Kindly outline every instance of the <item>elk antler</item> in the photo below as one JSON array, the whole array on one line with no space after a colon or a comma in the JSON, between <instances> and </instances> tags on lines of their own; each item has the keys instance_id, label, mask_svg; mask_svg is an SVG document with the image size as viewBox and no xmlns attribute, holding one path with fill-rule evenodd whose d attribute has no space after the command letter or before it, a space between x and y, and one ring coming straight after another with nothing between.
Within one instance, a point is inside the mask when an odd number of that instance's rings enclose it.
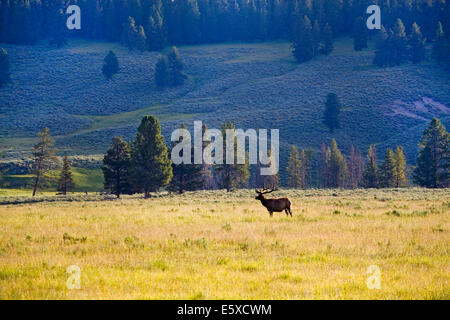
<instances>
[{"instance_id":1,"label":"elk antler","mask_svg":"<svg viewBox=\"0 0 450 320\"><path fill-rule=\"evenodd\" d=\"M260 194L266 194L271 193L278 190L278 188L275 188L272 186L268 188L264 187L265 188L261 190L259 189L255 189L256 192Z\"/></svg>"}]
</instances>

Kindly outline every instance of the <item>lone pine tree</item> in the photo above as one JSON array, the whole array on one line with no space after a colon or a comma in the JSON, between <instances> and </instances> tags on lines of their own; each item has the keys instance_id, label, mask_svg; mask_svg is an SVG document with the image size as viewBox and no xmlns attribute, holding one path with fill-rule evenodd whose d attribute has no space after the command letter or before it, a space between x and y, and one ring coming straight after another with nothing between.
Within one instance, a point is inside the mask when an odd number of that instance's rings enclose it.
<instances>
[{"instance_id":1,"label":"lone pine tree","mask_svg":"<svg viewBox=\"0 0 450 320\"><path fill-rule=\"evenodd\" d=\"M108 80L112 79L113 76L119 72L119 63L117 58L114 52L110 51L104 59L104 61L102 69L103 74Z\"/></svg>"},{"instance_id":2,"label":"lone pine tree","mask_svg":"<svg viewBox=\"0 0 450 320\"><path fill-rule=\"evenodd\" d=\"M55 152L56 154L56 149L53 149L54 141L50 135L48 128L44 128L38 135L39 140L37 144L33 148L32 154L33 166L33 171L35 175L35 179L33 190L33 197L35 196L38 189L39 189L42 178L45 173L50 170L52 166L56 163Z\"/></svg>"},{"instance_id":3,"label":"lone pine tree","mask_svg":"<svg viewBox=\"0 0 450 320\"><path fill-rule=\"evenodd\" d=\"M325 104L325 108L323 116L323 122L329 129L332 134L336 129L340 128L339 115L341 106L338 98L336 94L332 93L331 93L327 95L327 99Z\"/></svg>"},{"instance_id":4,"label":"lone pine tree","mask_svg":"<svg viewBox=\"0 0 450 320\"><path fill-rule=\"evenodd\" d=\"M74 188L74 184L72 176L71 167L67 156L66 154L63 160L63 166L61 170L60 175L58 182L58 186L57 190L63 194L64 195L65 195Z\"/></svg>"}]
</instances>

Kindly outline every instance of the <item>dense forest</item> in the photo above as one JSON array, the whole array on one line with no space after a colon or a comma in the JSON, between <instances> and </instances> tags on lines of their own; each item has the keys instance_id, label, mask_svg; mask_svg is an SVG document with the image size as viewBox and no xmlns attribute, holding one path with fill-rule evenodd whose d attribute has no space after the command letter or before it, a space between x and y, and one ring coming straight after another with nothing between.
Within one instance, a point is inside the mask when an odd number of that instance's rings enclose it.
<instances>
[{"instance_id":1,"label":"dense forest","mask_svg":"<svg viewBox=\"0 0 450 320\"><path fill-rule=\"evenodd\" d=\"M115 41L123 40L123 35L129 24L129 17L133 18L137 32L142 28L150 49L158 49L168 44L192 44L231 41L261 41L279 39L293 39L299 19L307 16L313 26L316 21L322 27L329 24L334 36L353 34L355 25L359 23L361 18L367 19L366 8L373 3L380 5L383 26L388 29L393 27L397 19L401 19L406 27L407 34L411 31L414 21L420 26L423 36L430 41L434 40L438 22L442 23L444 35L450 38L450 2L443 0L385 0L379 1L357 0L175 0L35 0L0 0L0 42L23 44L33 44L42 39L61 37L63 33L72 36ZM65 10L70 4L76 4L81 8L82 18L81 30L68 31L65 25L67 17Z\"/></svg>"}]
</instances>

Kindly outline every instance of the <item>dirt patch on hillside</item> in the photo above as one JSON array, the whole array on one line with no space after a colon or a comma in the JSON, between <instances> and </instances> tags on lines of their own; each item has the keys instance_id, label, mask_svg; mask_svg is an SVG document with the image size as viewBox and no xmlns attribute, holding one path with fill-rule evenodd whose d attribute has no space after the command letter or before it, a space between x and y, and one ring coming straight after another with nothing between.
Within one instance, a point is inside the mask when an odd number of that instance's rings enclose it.
<instances>
[{"instance_id":1,"label":"dirt patch on hillside","mask_svg":"<svg viewBox=\"0 0 450 320\"><path fill-rule=\"evenodd\" d=\"M393 116L399 115L422 120L427 121L432 118L436 116L443 115L450 115L450 108L428 97L422 97L422 99L411 103L405 102L399 99L388 105L384 105L383 109L386 115Z\"/></svg>"}]
</instances>

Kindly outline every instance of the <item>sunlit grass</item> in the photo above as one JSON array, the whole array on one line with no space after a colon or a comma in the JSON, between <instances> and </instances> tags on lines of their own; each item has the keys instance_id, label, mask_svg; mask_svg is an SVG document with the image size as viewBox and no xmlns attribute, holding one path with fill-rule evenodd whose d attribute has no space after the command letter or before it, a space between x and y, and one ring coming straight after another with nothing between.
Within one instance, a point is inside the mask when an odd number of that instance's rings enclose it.
<instances>
[{"instance_id":1,"label":"sunlit grass","mask_svg":"<svg viewBox=\"0 0 450 320\"><path fill-rule=\"evenodd\" d=\"M103 175L101 169L93 169L74 167L72 169L72 176L74 183L74 187L73 191L80 192L88 191L93 192L97 192L103 190ZM2 185L7 186L13 189L0 189L0 196L31 195L32 191L31 190L34 184L35 175L31 174L25 174L21 175L4 175L2 178ZM53 170L46 172L44 177L41 180L41 184L45 191L38 191L42 195L54 195L57 188L57 182L59 178L61 169Z\"/></svg>"},{"instance_id":2,"label":"sunlit grass","mask_svg":"<svg viewBox=\"0 0 450 320\"><path fill-rule=\"evenodd\" d=\"M122 200L94 201L62 201L0 206L0 299L11 299L264 299L450 299L449 231L450 190L408 190L306 191L280 191L279 195L291 196L294 215L292 219L280 213L271 218L254 198L252 191L243 190L228 194L216 191L190 193L183 196L162 195L145 201L139 196L126 197ZM66 268L77 264L81 269L81 290L68 290ZM381 271L381 290L369 290L366 283L369 276L366 272L370 265L378 265ZM399 215L386 214L395 210Z\"/></svg>"}]
</instances>

